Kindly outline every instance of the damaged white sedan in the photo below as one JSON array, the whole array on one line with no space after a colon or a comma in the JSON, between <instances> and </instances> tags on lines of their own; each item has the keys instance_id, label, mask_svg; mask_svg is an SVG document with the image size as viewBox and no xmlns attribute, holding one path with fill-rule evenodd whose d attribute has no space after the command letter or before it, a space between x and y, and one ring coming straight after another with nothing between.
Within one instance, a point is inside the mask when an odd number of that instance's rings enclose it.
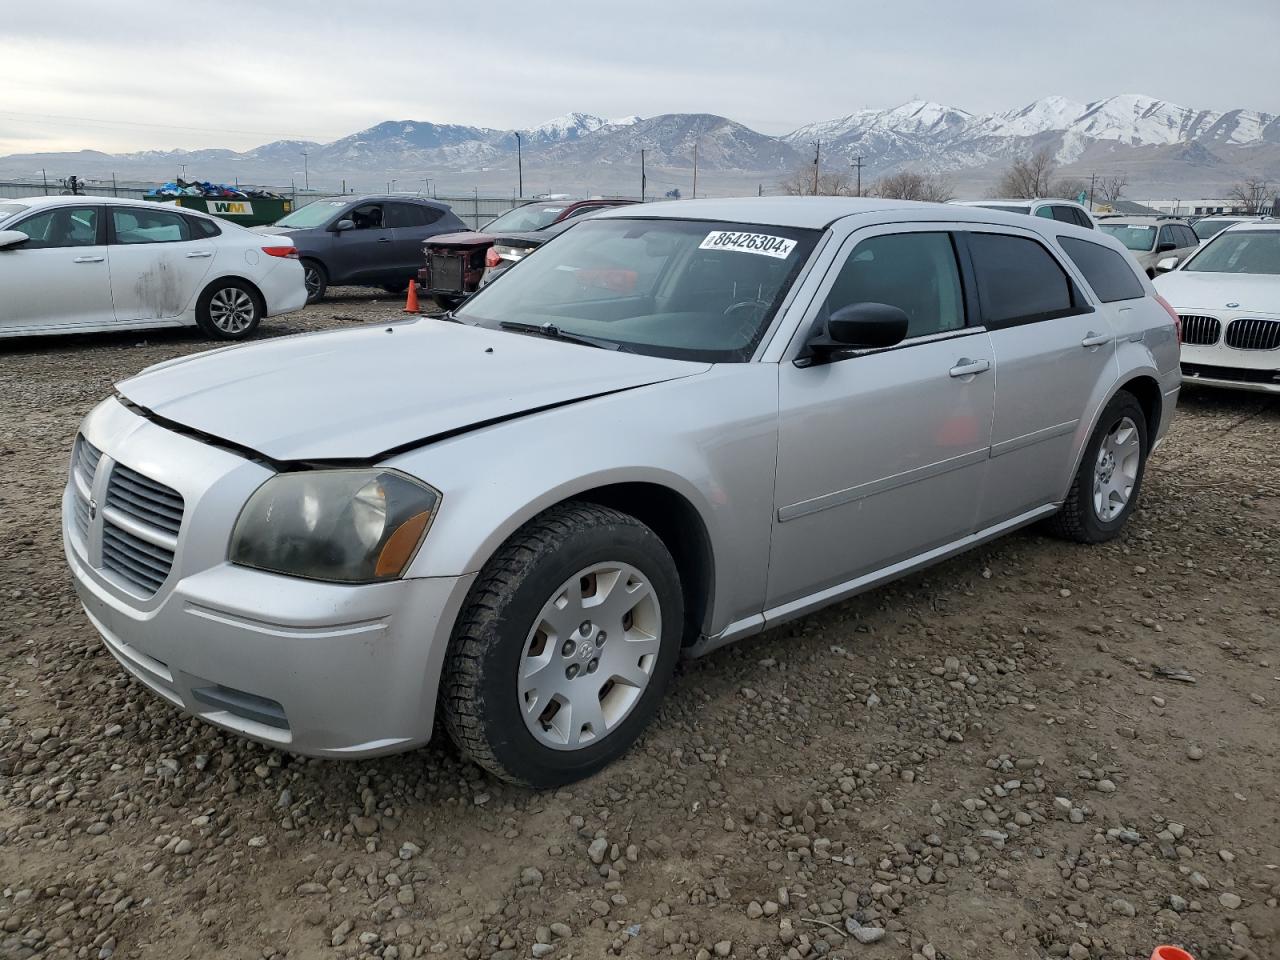
<instances>
[{"instance_id":1,"label":"damaged white sedan","mask_svg":"<svg viewBox=\"0 0 1280 960\"><path fill-rule=\"evenodd\" d=\"M306 301L303 271L292 244L265 237L224 221L171 206L103 197L59 196L0 201L0 337L197 325L211 339L235 341L250 337L264 317L300 310Z\"/></svg>"}]
</instances>

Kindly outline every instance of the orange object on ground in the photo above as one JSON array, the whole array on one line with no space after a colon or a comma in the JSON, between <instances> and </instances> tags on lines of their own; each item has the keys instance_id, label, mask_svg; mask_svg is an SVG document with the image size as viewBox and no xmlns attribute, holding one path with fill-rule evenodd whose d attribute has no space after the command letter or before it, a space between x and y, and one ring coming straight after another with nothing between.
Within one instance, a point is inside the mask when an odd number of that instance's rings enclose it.
<instances>
[{"instance_id":1,"label":"orange object on ground","mask_svg":"<svg viewBox=\"0 0 1280 960\"><path fill-rule=\"evenodd\" d=\"M1156 947L1151 956L1151 960L1194 960L1191 954L1186 951L1174 946L1164 945Z\"/></svg>"},{"instance_id":2,"label":"orange object on ground","mask_svg":"<svg viewBox=\"0 0 1280 960\"><path fill-rule=\"evenodd\" d=\"M416 313L420 312L418 297L417 284L416 280L410 280L407 293L406 303L403 312Z\"/></svg>"}]
</instances>

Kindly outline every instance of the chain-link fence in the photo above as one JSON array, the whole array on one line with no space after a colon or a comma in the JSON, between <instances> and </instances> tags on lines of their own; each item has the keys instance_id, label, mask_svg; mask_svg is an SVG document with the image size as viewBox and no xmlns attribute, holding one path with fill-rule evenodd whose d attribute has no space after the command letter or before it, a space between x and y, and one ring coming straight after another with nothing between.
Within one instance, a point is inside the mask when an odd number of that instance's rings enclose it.
<instances>
[{"instance_id":1,"label":"chain-link fence","mask_svg":"<svg viewBox=\"0 0 1280 960\"><path fill-rule=\"evenodd\" d=\"M494 197L474 193L470 195L430 196L435 200L448 204L456 215L472 229L478 229L496 217L522 204L534 202L536 198ZM77 183L77 193L89 196L111 196L125 198L142 199L151 191L164 185L158 182L83 180ZM69 195L71 191L64 180L0 180L0 199L39 196ZM298 190L292 187L260 186L241 185L241 189L265 191L292 199L294 210L318 199L333 196L330 192ZM426 194L403 191L396 194L404 197L429 196ZM639 199L618 197L614 199Z\"/></svg>"}]
</instances>

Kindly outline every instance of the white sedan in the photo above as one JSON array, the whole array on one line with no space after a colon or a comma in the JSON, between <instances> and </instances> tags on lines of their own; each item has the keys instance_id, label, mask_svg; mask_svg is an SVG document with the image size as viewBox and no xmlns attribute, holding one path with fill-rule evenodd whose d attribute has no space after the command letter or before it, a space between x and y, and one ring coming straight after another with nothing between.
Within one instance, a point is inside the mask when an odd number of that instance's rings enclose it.
<instances>
[{"instance_id":1,"label":"white sedan","mask_svg":"<svg viewBox=\"0 0 1280 960\"><path fill-rule=\"evenodd\" d=\"M1280 394L1280 221L1254 221L1229 227L1210 239L1176 269L1156 276L1155 288L1175 309L1182 321L1181 369L1185 383Z\"/></svg>"},{"instance_id":2,"label":"white sedan","mask_svg":"<svg viewBox=\"0 0 1280 960\"><path fill-rule=\"evenodd\" d=\"M251 335L263 318L301 309L307 302L302 270L295 247L208 216L171 206L101 197L59 196L0 201L0 337L196 325L213 340L241 340Z\"/></svg>"}]
</instances>

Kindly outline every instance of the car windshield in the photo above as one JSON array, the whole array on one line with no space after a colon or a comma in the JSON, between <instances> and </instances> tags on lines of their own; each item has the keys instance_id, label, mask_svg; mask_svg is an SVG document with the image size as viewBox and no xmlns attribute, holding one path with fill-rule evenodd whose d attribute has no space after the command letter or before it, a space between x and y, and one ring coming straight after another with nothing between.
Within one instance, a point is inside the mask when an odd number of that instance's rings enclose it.
<instances>
[{"instance_id":1,"label":"car windshield","mask_svg":"<svg viewBox=\"0 0 1280 960\"><path fill-rule=\"evenodd\" d=\"M1146 252L1154 248L1156 227L1144 225L1105 223L1099 228L1104 232L1117 239L1130 250Z\"/></svg>"},{"instance_id":2,"label":"car windshield","mask_svg":"<svg viewBox=\"0 0 1280 960\"><path fill-rule=\"evenodd\" d=\"M587 337L647 355L714 362L744 362L750 359L785 294L815 245L819 231L739 223L666 219L609 219L582 222L510 269L500 282L484 287L456 311L456 319L492 329L515 323L547 328L547 333Z\"/></svg>"},{"instance_id":3,"label":"car windshield","mask_svg":"<svg viewBox=\"0 0 1280 960\"><path fill-rule=\"evenodd\" d=\"M568 204L540 203L535 202L518 207L500 216L486 225L483 230L487 233L540 230L552 223L567 209Z\"/></svg>"},{"instance_id":4,"label":"car windshield","mask_svg":"<svg viewBox=\"0 0 1280 960\"><path fill-rule=\"evenodd\" d=\"M8 219L28 209L27 205L16 203L0 203L0 224Z\"/></svg>"},{"instance_id":5,"label":"car windshield","mask_svg":"<svg viewBox=\"0 0 1280 960\"><path fill-rule=\"evenodd\" d=\"M1185 271L1245 274L1280 275L1280 230L1256 230L1252 231L1235 231L1219 234L1184 266Z\"/></svg>"},{"instance_id":6,"label":"car windshield","mask_svg":"<svg viewBox=\"0 0 1280 960\"><path fill-rule=\"evenodd\" d=\"M984 208L1009 212L1025 214L1030 214L1030 205L1005 204L985 203L978 205Z\"/></svg>"},{"instance_id":7,"label":"car windshield","mask_svg":"<svg viewBox=\"0 0 1280 960\"><path fill-rule=\"evenodd\" d=\"M1228 227L1242 221L1206 219L1202 219L1193 225L1193 230L1198 238L1202 240L1209 239Z\"/></svg>"},{"instance_id":8,"label":"car windshield","mask_svg":"<svg viewBox=\"0 0 1280 960\"><path fill-rule=\"evenodd\" d=\"M326 223L337 213L349 204L350 200L334 199L332 200L316 200L296 210L277 221L274 225L278 227L301 228L311 228L320 226Z\"/></svg>"}]
</instances>

